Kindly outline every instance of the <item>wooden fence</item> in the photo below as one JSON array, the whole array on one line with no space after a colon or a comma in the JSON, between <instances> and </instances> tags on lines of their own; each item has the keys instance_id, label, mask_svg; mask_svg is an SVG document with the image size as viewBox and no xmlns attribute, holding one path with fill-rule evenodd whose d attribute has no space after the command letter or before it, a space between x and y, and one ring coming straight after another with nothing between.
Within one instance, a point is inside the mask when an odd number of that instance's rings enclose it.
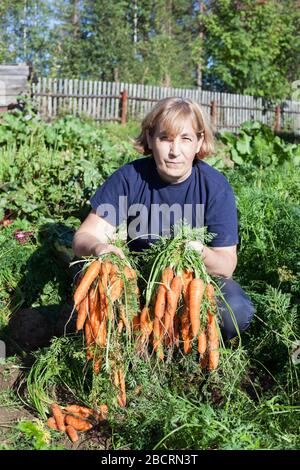
<instances>
[{"instance_id":1,"label":"wooden fence","mask_svg":"<svg viewBox=\"0 0 300 470\"><path fill-rule=\"evenodd\" d=\"M17 103L17 99L20 94L24 94L28 93L29 89L28 79L30 75L30 71L29 67L25 64L20 64L10 65L0 64L0 113L6 111L11 106Z\"/></svg>"},{"instance_id":2,"label":"wooden fence","mask_svg":"<svg viewBox=\"0 0 300 470\"><path fill-rule=\"evenodd\" d=\"M224 130L237 131L241 123L248 120L260 120L277 131L282 130L300 135L300 102L290 101L285 101L276 107L268 107L263 99L245 95L232 94L181 88L170 88L136 84L92 81L88 80L40 78L37 83L32 85L32 92L39 112L45 117L50 119L61 113L69 113L76 116L81 115L89 116L98 121L118 121L124 124L129 119L141 119L153 106L159 100L166 97L175 96L191 98L200 103L211 120L214 130Z\"/></svg>"}]
</instances>

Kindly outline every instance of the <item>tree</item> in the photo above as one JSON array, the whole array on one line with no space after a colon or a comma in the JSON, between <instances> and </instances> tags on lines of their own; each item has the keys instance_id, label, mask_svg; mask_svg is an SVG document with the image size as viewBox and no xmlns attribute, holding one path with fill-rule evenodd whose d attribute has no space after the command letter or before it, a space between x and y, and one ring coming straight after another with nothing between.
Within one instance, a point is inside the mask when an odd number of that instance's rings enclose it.
<instances>
[{"instance_id":1,"label":"tree","mask_svg":"<svg viewBox=\"0 0 300 470\"><path fill-rule=\"evenodd\" d=\"M205 69L206 81L208 87L230 92L247 94L270 98L286 98L290 89L290 81L295 78L299 72L299 60L297 65L291 66L295 59L295 55L299 54L299 37L297 29L297 21L299 25L299 11L295 10L295 1L280 1L270 0L258 1L246 0L237 2L233 0L220 0L207 2L207 13L203 18L207 34L206 49L206 65Z\"/></svg>"}]
</instances>

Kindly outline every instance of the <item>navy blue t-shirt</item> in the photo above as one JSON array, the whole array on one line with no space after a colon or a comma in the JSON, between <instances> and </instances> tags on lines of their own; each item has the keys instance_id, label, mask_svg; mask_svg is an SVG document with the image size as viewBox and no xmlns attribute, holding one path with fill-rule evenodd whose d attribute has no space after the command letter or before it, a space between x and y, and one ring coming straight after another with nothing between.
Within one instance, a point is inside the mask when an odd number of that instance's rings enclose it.
<instances>
[{"instance_id":1,"label":"navy blue t-shirt","mask_svg":"<svg viewBox=\"0 0 300 470\"><path fill-rule=\"evenodd\" d=\"M208 231L216 235L208 245L215 247L233 246L238 243L237 211L233 191L226 177L218 171L203 161L196 160L193 164L191 175L185 181L175 184L171 184L162 180L157 172L154 157L147 157L136 160L125 165L113 173L96 192L90 200L93 209L102 217L115 226L119 226L122 222L126 222L127 239L132 250L141 251L157 239L157 235L170 235L170 228L179 221L183 219L194 227L207 226Z\"/></svg>"}]
</instances>

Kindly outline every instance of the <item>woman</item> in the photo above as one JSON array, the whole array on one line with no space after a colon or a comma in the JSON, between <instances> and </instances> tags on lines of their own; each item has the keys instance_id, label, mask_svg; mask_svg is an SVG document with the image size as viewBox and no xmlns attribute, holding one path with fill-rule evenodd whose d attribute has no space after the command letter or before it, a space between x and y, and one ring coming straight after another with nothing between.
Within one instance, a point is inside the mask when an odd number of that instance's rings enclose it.
<instances>
[{"instance_id":1,"label":"woman","mask_svg":"<svg viewBox=\"0 0 300 470\"><path fill-rule=\"evenodd\" d=\"M193 100L178 98L167 98L158 102L149 114L144 118L140 135L136 140L136 148L147 157L133 161L114 172L96 192L91 199L92 210L75 235L73 245L74 253L79 257L91 255L97 256L107 252L113 252L123 257L122 251L111 243L116 233L116 228L125 222L129 245L132 250L141 251L154 242L158 235L168 235L178 221L184 220L194 227L205 225L214 236L212 241L204 246L202 241L189 242L190 246L196 250L203 259L209 273L222 279L222 291L235 316L240 332L244 331L250 323L255 310L249 299L239 285L231 279L237 263L236 247L238 242L237 223L237 213L233 191L224 175L204 162L203 158L213 152L213 135L201 107ZM221 330L225 340L236 336L237 332L228 310L224 303L220 303L222 321Z\"/></svg>"}]
</instances>

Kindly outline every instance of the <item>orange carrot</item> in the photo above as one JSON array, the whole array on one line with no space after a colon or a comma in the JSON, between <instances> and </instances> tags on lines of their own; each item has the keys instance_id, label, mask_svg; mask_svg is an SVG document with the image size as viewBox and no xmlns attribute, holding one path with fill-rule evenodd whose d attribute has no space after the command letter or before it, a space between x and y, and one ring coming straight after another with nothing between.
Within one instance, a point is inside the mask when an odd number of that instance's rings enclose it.
<instances>
[{"instance_id":1,"label":"orange carrot","mask_svg":"<svg viewBox=\"0 0 300 470\"><path fill-rule=\"evenodd\" d=\"M133 324L133 331L136 332L140 330L140 316L138 315L134 315L132 320Z\"/></svg>"},{"instance_id":2,"label":"orange carrot","mask_svg":"<svg viewBox=\"0 0 300 470\"><path fill-rule=\"evenodd\" d=\"M121 297L123 289L124 283L122 279L121 278L117 278L112 285L111 285L109 294L111 303L113 303L118 299Z\"/></svg>"},{"instance_id":3,"label":"orange carrot","mask_svg":"<svg viewBox=\"0 0 300 470\"><path fill-rule=\"evenodd\" d=\"M120 368L119 371L119 380L121 395L121 400L124 408L126 405L126 395L125 382L125 378L124 373Z\"/></svg>"},{"instance_id":4,"label":"orange carrot","mask_svg":"<svg viewBox=\"0 0 300 470\"><path fill-rule=\"evenodd\" d=\"M198 340L198 350L199 354L203 355L205 353L207 346L207 341L206 334L205 330L203 330L199 333Z\"/></svg>"},{"instance_id":5,"label":"orange carrot","mask_svg":"<svg viewBox=\"0 0 300 470\"><path fill-rule=\"evenodd\" d=\"M196 278L191 281L189 288L189 312L192 331L193 337L197 336L200 328L200 314L202 298L204 293L204 284L202 279Z\"/></svg>"},{"instance_id":6,"label":"orange carrot","mask_svg":"<svg viewBox=\"0 0 300 470\"><path fill-rule=\"evenodd\" d=\"M77 331L82 330L88 314L88 295L80 304L78 308L78 313L76 321L76 329Z\"/></svg>"},{"instance_id":7,"label":"orange carrot","mask_svg":"<svg viewBox=\"0 0 300 470\"><path fill-rule=\"evenodd\" d=\"M179 347L179 333L180 319L177 314L174 319L174 344L175 344L178 349Z\"/></svg>"},{"instance_id":8,"label":"orange carrot","mask_svg":"<svg viewBox=\"0 0 300 470\"><path fill-rule=\"evenodd\" d=\"M99 334L99 344L101 347L105 347L106 346L107 332L107 320L105 319L103 319L100 325Z\"/></svg>"},{"instance_id":9,"label":"orange carrot","mask_svg":"<svg viewBox=\"0 0 300 470\"><path fill-rule=\"evenodd\" d=\"M109 275L110 280L110 284L112 284L116 281L118 277L119 269L117 265L112 263Z\"/></svg>"},{"instance_id":10,"label":"orange carrot","mask_svg":"<svg viewBox=\"0 0 300 470\"><path fill-rule=\"evenodd\" d=\"M78 405L69 405L65 407L64 406L64 411L68 413L73 413L78 414L84 418L87 418L94 415L95 413L93 409L84 406Z\"/></svg>"},{"instance_id":11,"label":"orange carrot","mask_svg":"<svg viewBox=\"0 0 300 470\"><path fill-rule=\"evenodd\" d=\"M162 282L165 286L169 287L174 276L174 275L173 271L171 267L166 267L162 273Z\"/></svg>"},{"instance_id":12,"label":"orange carrot","mask_svg":"<svg viewBox=\"0 0 300 470\"><path fill-rule=\"evenodd\" d=\"M214 315L216 304L214 293L214 287L211 283L206 286L206 294L207 298L210 303L210 307L207 312L207 324L208 346L208 368L210 371L215 370L218 366L220 353L219 350L219 336L216 323L216 316Z\"/></svg>"},{"instance_id":13,"label":"orange carrot","mask_svg":"<svg viewBox=\"0 0 300 470\"><path fill-rule=\"evenodd\" d=\"M93 368L94 373L97 375L98 375L101 369L102 361L101 357L100 359L99 357L98 359L94 361Z\"/></svg>"},{"instance_id":14,"label":"orange carrot","mask_svg":"<svg viewBox=\"0 0 300 470\"><path fill-rule=\"evenodd\" d=\"M69 425L67 425L66 428L66 432L68 436L73 443L77 442L79 438L77 431L75 430L73 426Z\"/></svg>"},{"instance_id":15,"label":"orange carrot","mask_svg":"<svg viewBox=\"0 0 300 470\"><path fill-rule=\"evenodd\" d=\"M170 288L167 292L167 305L165 313L164 322L164 326L166 333L173 321L174 316L176 312L177 307L181 292L182 288L182 281L180 276L176 276L172 279Z\"/></svg>"},{"instance_id":16,"label":"orange carrot","mask_svg":"<svg viewBox=\"0 0 300 470\"><path fill-rule=\"evenodd\" d=\"M89 360L93 358L93 354L90 347L93 341L92 334L92 329L89 317L86 321L85 326L85 331L86 349L86 354L87 360Z\"/></svg>"},{"instance_id":17,"label":"orange carrot","mask_svg":"<svg viewBox=\"0 0 300 470\"><path fill-rule=\"evenodd\" d=\"M50 429L57 430L58 432L58 427L56 423L56 421L54 417L50 417L47 421L47 425Z\"/></svg>"},{"instance_id":18,"label":"orange carrot","mask_svg":"<svg viewBox=\"0 0 300 470\"><path fill-rule=\"evenodd\" d=\"M108 416L108 406L105 404L101 404L100 407L100 411L98 417L99 421L105 420L103 421L107 420Z\"/></svg>"},{"instance_id":19,"label":"orange carrot","mask_svg":"<svg viewBox=\"0 0 300 470\"><path fill-rule=\"evenodd\" d=\"M165 286L164 285L160 285L157 291L157 294L154 309L154 316L160 320L163 318L165 311L167 296L167 290Z\"/></svg>"},{"instance_id":20,"label":"orange carrot","mask_svg":"<svg viewBox=\"0 0 300 470\"><path fill-rule=\"evenodd\" d=\"M190 321L188 307L185 305L182 313L181 320L182 337L184 344L184 353L187 354L191 352L190 335Z\"/></svg>"},{"instance_id":21,"label":"orange carrot","mask_svg":"<svg viewBox=\"0 0 300 470\"><path fill-rule=\"evenodd\" d=\"M183 290L184 297L186 295L188 287L193 278L193 273L189 271L185 270L184 270L182 274Z\"/></svg>"},{"instance_id":22,"label":"orange carrot","mask_svg":"<svg viewBox=\"0 0 300 470\"><path fill-rule=\"evenodd\" d=\"M74 429L80 431L86 431L92 428L93 427L92 424L85 420L80 418L75 417L70 415L66 415L65 419L65 423L68 425L73 426Z\"/></svg>"},{"instance_id":23,"label":"orange carrot","mask_svg":"<svg viewBox=\"0 0 300 470\"><path fill-rule=\"evenodd\" d=\"M99 293L98 289L91 288L89 292L89 317L92 333L93 341L97 342L98 335L100 326L100 304Z\"/></svg>"},{"instance_id":24,"label":"orange carrot","mask_svg":"<svg viewBox=\"0 0 300 470\"><path fill-rule=\"evenodd\" d=\"M141 331L143 334L147 334L148 328L147 330L147 325L149 317L149 308L145 306L142 311L140 317L140 325Z\"/></svg>"},{"instance_id":25,"label":"orange carrot","mask_svg":"<svg viewBox=\"0 0 300 470\"><path fill-rule=\"evenodd\" d=\"M156 317L154 318L153 327L153 348L155 352L157 351L159 346L161 342L162 333L160 320Z\"/></svg>"},{"instance_id":26,"label":"orange carrot","mask_svg":"<svg viewBox=\"0 0 300 470\"><path fill-rule=\"evenodd\" d=\"M55 419L58 430L62 432L65 432L64 416L62 411L59 405L57 404L52 404L51 407L52 412Z\"/></svg>"},{"instance_id":27,"label":"orange carrot","mask_svg":"<svg viewBox=\"0 0 300 470\"><path fill-rule=\"evenodd\" d=\"M74 298L75 306L78 306L87 295L89 289L91 285L98 275L99 275L101 267L101 262L97 259L91 263L87 269L76 290L74 294Z\"/></svg>"},{"instance_id":28,"label":"orange carrot","mask_svg":"<svg viewBox=\"0 0 300 470\"><path fill-rule=\"evenodd\" d=\"M207 329L208 333L209 355L209 361L208 368L210 371L214 370L218 367L219 359L220 354L218 350L219 348L219 337L217 328L216 324L216 320L214 315L210 314L209 309L208 312L208 320Z\"/></svg>"},{"instance_id":29,"label":"orange carrot","mask_svg":"<svg viewBox=\"0 0 300 470\"><path fill-rule=\"evenodd\" d=\"M136 274L135 270L131 268L126 265L124 268L124 274L127 280L134 279L136 279Z\"/></svg>"}]
</instances>

